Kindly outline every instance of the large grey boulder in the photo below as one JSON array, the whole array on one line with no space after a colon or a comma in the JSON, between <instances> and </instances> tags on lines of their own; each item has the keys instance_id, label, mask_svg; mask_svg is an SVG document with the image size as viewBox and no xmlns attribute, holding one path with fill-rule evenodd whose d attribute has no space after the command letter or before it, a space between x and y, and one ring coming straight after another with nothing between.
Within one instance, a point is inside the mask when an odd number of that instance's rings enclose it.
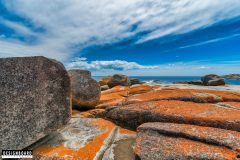
<instances>
[{"instance_id":1,"label":"large grey boulder","mask_svg":"<svg viewBox=\"0 0 240 160\"><path fill-rule=\"evenodd\" d=\"M213 74L208 74L210 75L206 75L201 78L201 79L203 83L203 85L208 86L214 86L225 85L225 83L224 79L217 75Z\"/></svg>"},{"instance_id":2,"label":"large grey boulder","mask_svg":"<svg viewBox=\"0 0 240 160\"><path fill-rule=\"evenodd\" d=\"M67 72L62 64L54 60L48 59L44 57L24 57L22 58L8 58L0 59L0 127L0 133L1 137L0 144L0 150L7 149L24 149L41 138L63 126L69 121L71 115L70 102L70 81Z\"/></svg>"},{"instance_id":3,"label":"large grey boulder","mask_svg":"<svg viewBox=\"0 0 240 160\"><path fill-rule=\"evenodd\" d=\"M107 84L111 89L112 87L120 85L121 86L130 86L131 84L130 80L129 80L128 76L119 74L116 74L112 76L109 80Z\"/></svg>"},{"instance_id":4,"label":"large grey boulder","mask_svg":"<svg viewBox=\"0 0 240 160\"><path fill-rule=\"evenodd\" d=\"M71 84L72 100L73 108L82 109L88 109L95 108L95 106L99 103L101 91L99 83L95 80L91 78L91 72L86 70L80 70L76 69L74 70L69 70L68 72L71 80Z\"/></svg>"}]
</instances>

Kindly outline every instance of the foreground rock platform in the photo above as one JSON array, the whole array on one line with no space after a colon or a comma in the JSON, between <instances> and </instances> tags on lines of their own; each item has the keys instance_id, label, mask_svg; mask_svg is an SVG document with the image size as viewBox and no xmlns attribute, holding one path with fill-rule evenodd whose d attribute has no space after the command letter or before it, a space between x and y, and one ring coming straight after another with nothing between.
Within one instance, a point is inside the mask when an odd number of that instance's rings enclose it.
<instances>
[{"instance_id":1,"label":"foreground rock platform","mask_svg":"<svg viewBox=\"0 0 240 160\"><path fill-rule=\"evenodd\" d=\"M72 118L71 120L65 128L59 130L55 133L50 135L44 139L40 141L40 144L36 143L33 147L34 158L39 159L59 159L82 160L104 159L113 160L120 160L123 155L127 156L128 159L133 159L134 157L133 147L135 140L135 132L124 129L117 126L110 122L103 119L81 118Z\"/></svg>"},{"instance_id":2,"label":"foreground rock platform","mask_svg":"<svg viewBox=\"0 0 240 160\"><path fill-rule=\"evenodd\" d=\"M204 126L208 126L226 129L240 131L240 110L232 108L228 108L213 104L203 103L199 103L179 101L171 100L173 101L165 100L161 100L159 101L147 102L139 103L117 107L108 108L106 112L106 117L121 125L129 127L133 129L144 123L149 122L170 122L179 123L194 124Z\"/></svg>"},{"instance_id":3,"label":"foreground rock platform","mask_svg":"<svg viewBox=\"0 0 240 160\"><path fill-rule=\"evenodd\" d=\"M48 59L44 57L25 57L21 58L8 58L0 59L0 86L1 90L0 95L0 126L0 133L1 137L0 150L5 149L17 150L27 147L41 138L63 126L69 121L71 115L70 102L70 81L67 72L62 64L54 60Z\"/></svg>"},{"instance_id":4,"label":"foreground rock platform","mask_svg":"<svg viewBox=\"0 0 240 160\"><path fill-rule=\"evenodd\" d=\"M173 159L182 160L192 159L197 160L201 159L216 160L238 160L240 153L240 134L239 132L220 129L216 128L196 126L192 125L181 124L165 123L160 123L157 122L153 123L147 123L142 125L138 127L138 131L135 150L136 154L143 160L154 160L159 159L164 160Z\"/></svg>"}]
</instances>

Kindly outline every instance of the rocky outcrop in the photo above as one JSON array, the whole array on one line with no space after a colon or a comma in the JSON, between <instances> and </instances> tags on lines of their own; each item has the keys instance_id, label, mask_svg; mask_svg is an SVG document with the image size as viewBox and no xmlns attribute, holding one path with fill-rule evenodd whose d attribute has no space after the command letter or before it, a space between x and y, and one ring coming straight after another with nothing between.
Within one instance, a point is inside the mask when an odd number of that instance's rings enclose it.
<instances>
[{"instance_id":1,"label":"rocky outcrop","mask_svg":"<svg viewBox=\"0 0 240 160\"><path fill-rule=\"evenodd\" d=\"M140 125L147 122L169 122L191 124L220 128L238 131L240 131L240 111L232 108L227 108L223 107L213 104L201 104L190 102L178 101L170 100L172 101L164 100L159 101L145 102L134 104L118 107L107 108L106 115L107 118L111 119L118 124L134 129Z\"/></svg>"},{"instance_id":2,"label":"rocky outcrop","mask_svg":"<svg viewBox=\"0 0 240 160\"><path fill-rule=\"evenodd\" d=\"M225 85L225 83L224 79L217 75L212 74L208 74L210 75L207 75L201 78L201 79L203 83L203 85L208 86L214 86Z\"/></svg>"},{"instance_id":3,"label":"rocky outcrop","mask_svg":"<svg viewBox=\"0 0 240 160\"><path fill-rule=\"evenodd\" d=\"M66 124L69 120L71 115L70 110L70 81L67 72L62 64L54 60L48 59L44 57L25 57L21 58L12 58L0 59L0 89L1 87L0 96L0 125L1 123L0 133L1 137L0 150L5 149L18 150L26 147Z\"/></svg>"},{"instance_id":4,"label":"rocky outcrop","mask_svg":"<svg viewBox=\"0 0 240 160\"><path fill-rule=\"evenodd\" d=\"M72 102L73 108L82 109L90 109L95 107L98 103L100 99L100 93L101 95L100 87L99 83L95 80L91 78L91 72L84 70L70 70L68 71L70 78L71 82Z\"/></svg>"},{"instance_id":5,"label":"rocky outcrop","mask_svg":"<svg viewBox=\"0 0 240 160\"><path fill-rule=\"evenodd\" d=\"M83 159L91 160L96 159L102 159L107 158L111 160L115 157L114 160L117 160L118 153L124 154L129 153L129 148L132 148L133 143L135 140L135 132L130 131L121 128L108 121L101 119L79 118L73 118L65 127L59 130L55 133L50 135L40 142L30 147L33 151L34 157L36 159ZM125 140L132 140L132 143L124 143L125 147L121 146L121 142ZM131 155L135 156L132 150Z\"/></svg>"},{"instance_id":6,"label":"rocky outcrop","mask_svg":"<svg viewBox=\"0 0 240 160\"><path fill-rule=\"evenodd\" d=\"M101 86L107 85L112 76L107 76L102 78L99 80L100 87Z\"/></svg>"},{"instance_id":7,"label":"rocky outcrop","mask_svg":"<svg viewBox=\"0 0 240 160\"><path fill-rule=\"evenodd\" d=\"M139 79L133 78L135 79L130 79L130 83L131 85L142 84L142 83Z\"/></svg>"},{"instance_id":8,"label":"rocky outcrop","mask_svg":"<svg viewBox=\"0 0 240 160\"><path fill-rule=\"evenodd\" d=\"M225 85L225 82L223 78L218 78L220 79L216 79L208 81L208 86L214 86Z\"/></svg>"},{"instance_id":9,"label":"rocky outcrop","mask_svg":"<svg viewBox=\"0 0 240 160\"><path fill-rule=\"evenodd\" d=\"M130 97L134 95L136 96L145 93L150 92L154 90L159 88L159 86L155 86L155 87L143 84L141 85L134 85L129 87L127 86L116 86L108 90L104 91L101 92L101 98L99 104L95 107L98 108L106 108L112 106L120 106L124 104L127 100L129 96Z\"/></svg>"},{"instance_id":10,"label":"rocky outcrop","mask_svg":"<svg viewBox=\"0 0 240 160\"><path fill-rule=\"evenodd\" d=\"M107 84L110 88L114 87L115 86L130 86L131 84L129 79L126 75L116 74L112 76L109 80Z\"/></svg>"},{"instance_id":11,"label":"rocky outcrop","mask_svg":"<svg viewBox=\"0 0 240 160\"><path fill-rule=\"evenodd\" d=\"M145 102L163 100L174 100L187 101L201 103L213 103L227 101L232 101L239 102L240 100L240 94L236 92L229 92L212 90L194 89L187 89L167 88L159 88L151 92L144 93L137 95L128 97L125 101L124 104L131 104Z\"/></svg>"},{"instance_id":12,"label":"rocky outcrop","mask_svg":"<svg viewBox=\"0 0 240 160\"><path fill-rule=\"evenodd\" d=\"M240 132L233 131L216 128L206 127L191 125L184 124L164 123L154 122L156 123L148 123L141 125L138 129L135 151L138 156L141 160L170 159L209 159L213 160L226 159L230 159L232 160L237 159L240 153L239 151L240 145Z\"/></svg>"},{"instance_id":13,"label":"rocky outcrop","mask_svg":"<svg viewBox=\"0 0 240 160\"><path fill-rule=\"evenodd\" d=\"M223 77L221 78L230 79L240 80L240 74L230 74L228 75L221 76Z\"/></svg>"},{"instance_id":14,"label":"rocky outcrop","mask_svg":"<svg viewBox=\"0 0 240 160\"><path fill-rule=\"evenodd\" d=\"M192 81L178 81L173 83L178 84L185 84L198 85L203 85L203 82L200 80L194 80Z\"/></svg>"}]
</instances>

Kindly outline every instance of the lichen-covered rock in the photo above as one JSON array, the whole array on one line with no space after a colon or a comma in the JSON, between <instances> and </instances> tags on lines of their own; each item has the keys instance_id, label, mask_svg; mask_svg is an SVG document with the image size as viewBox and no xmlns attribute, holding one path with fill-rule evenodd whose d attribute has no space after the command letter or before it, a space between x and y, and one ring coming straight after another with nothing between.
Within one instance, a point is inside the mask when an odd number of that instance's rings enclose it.
<instances>
[{"instance_id":1,"label":"lichen-covered rock","mask_svg":"<svg viewBox=\"0 0 240 160\"><path fill-rule=\"evenodd\" d=\"M102 78L98 81L100 85L101 86L107 85L112 76L107 76Z\"/></svg>"},{"instance_id":2,"label":"lichen-covered rock","mask_svg":"<svg viewBox=\"0 0 240 160\"><path fill-rule=\"evenodd\" d=\"M186 84L199 85L203 85L203 82L200 80L193 80L191 81L177 81L173 83L178 84Z\"/></svg>"},{"instance_id":3,"label":"lichen-covered rock","mask_svg":"<svg viewBox=\"0 0 240 160\"><path fill-rule=\"evenodd\" d=\"M240 133L238 132L220 129L216 128L196 126L192 125L179 124L167 123L148 123L140 126L138 129L135 151L138 156L142 160L154 160L159 159L164 160L175 159L173 160L191 159L198 160L203 159L220 160L236 160L240 153L236 150L238 150L240 146Z\"/></svg>"},{"instance_id":4,"label":"lichen-covered rock","mask_svg":"<svg viewBox=\"0 0 240 160\"><path fill-rule=\"evenodd\" d=\"M34 158L43 159L43 160L48 159L68 159L72 160L79 159L89 160L98 159L103 159L104 156L109 155L115 156L110 150L111 146L119 141L130 138L134 138L135 134L130 131L122 129L110 122L102 119L82 118L72 118L67 126L59 130L55 133L50 135L30 148L33 149ZM105 152L108 151L108 153Z\"/></svg>"},{"instance_id":5,"label":"lichen-covered rock","mask_svg":"<svg viewBox=\"0 0 240 160\"><path fill-rule=\"evenodd\" d=\"M128 93L132 95L146 93L152 91L153 91L153 87L148 85L135 85L130 87L130 92Z\"/></svg>"},{"instance_id":6,"label":"lichen-covered rock","mask_svg":"<svg viewBox=\"0 0 240 160\"><path fill-rule=\"evenodd\" d=\"M1 137L0 150L5 149L22 149L30 145L36 141L66 124L69 120L71 116L70 101L70 81L67 72L62 64L54 60L48 59L44 57L23 57L21 58L10 58L0 59L0 89L1 87L0 96L0 126L1 124L0 133Z\"/></svg>"},{"instance_id":7,"label":"lichen-covered rock","mask_svg":"<svg viewBox=\"0 0 240 160\"><path fill-rule=\"evenodd\" d=\"M73 108L82 109L86 109L86 108L90 109L95 107L98 103L100 99L100 94L101 92L99 83L95 80L91 78L91 72L84 70L70 70L68 71L70 78L71 82L72 102Z\"/></svg>"},{"instance_id":8,"label":"lichen-covered rock","mask_svg":"<svg viewBox=\"0 0 240 160\"><path fill-rule=\"evenodd\" d=\"M126 75L116 74L112 76L109 80L107 84L111 89L112 87L120 85L121 86L130 86L131 84L130 80L129 79Z\"/></svg>"},{"instance_id":9,"label":"lichen-covered rock","mask_svg":"<svg viewBox=\"0 0 240 160\"><path fill-rule=\"evenodd\" d=\"M190 101L200 103L211 103L227 101L234 101L239 102L240 100L240 94L236 92L229 92L212 90L194 89L187 89L167 88L163 89L159 88L159 90L157 90L133 96L128 97L125 103L126 104L130 104L134 103L145 102L161 100L173 100Z\"/></svg>"},{"instance_id":10,"label":"lichen-covered rock","mask_svg":"<svg viewBox=\"0 0 240 160\"><path fill-rule=\"evenodd\" d=\"M226 129L240 131L240 110L230 108L222 107L218 105L201 103L200 104L191 102L178 101L170 100L172 101L164 100L160 100L162 101L145 102L133 104L117 107L107 108L106 117L123 126L133 128L133 129L144 123L149 122L169 122L189 124L194 124L203 126L207 126Z\"/></svg>"},{"instance_id":11,"label":"lichen-covered rock","mask_svg":"<svg viewBox=\"0 0 240 160\"><path fill-rule=\"evenodd\" d=\"M105 108L110 106L121 105L124 101L126 96L127 97L129 94L129 87L123 86L116 86L108 90L104 91L101 92L101 97L99 103L96 107L97 108Z\"/></svg>"},{"instance_id":12,"label":"lichen-covered rock","mask_svg":"<svg viewBox=\"0 0 240 160\"><path fill-rule=\"evenodd\" d=\"M185 137L185 138L210 144L213 144L217 146L222 146L236 151L240 149L240 132L228 130L217 128L199 126L195 125L183 124L169 123L153 122L151 123L145 123L138 127L137 131L148 130L154 130L160 132L158 133L164 134L170 136Z\"/></svg>"},{"instance_id":13,"label":"lichen-covered rock","mask_svg":"<svg viewBox=\"0 0 240 160\"><path fill-rule=\"evenodd\" d=\"M202 80L202 81L205 86L214 86L225 85L224 79L217 75L213 74L208 74L210 75L206 75L200 79Z\"/></svg>"}]
</instances>

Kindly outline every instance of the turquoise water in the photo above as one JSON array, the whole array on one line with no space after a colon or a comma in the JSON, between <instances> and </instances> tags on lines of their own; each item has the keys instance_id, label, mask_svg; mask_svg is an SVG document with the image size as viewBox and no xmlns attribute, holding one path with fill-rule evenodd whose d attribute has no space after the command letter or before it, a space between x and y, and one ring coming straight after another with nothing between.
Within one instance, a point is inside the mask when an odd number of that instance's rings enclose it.
<instances>
[{"instance_id":1,"label":"turquoise water","mask_svg":"<svg viewBox=\"0 0 240 160\"><path fill-rule=\"evenodd\" d=\"M199 80L202 78L198 76L133 76L131 77L130 75L130 78L136 78L141 80L142 81L146 81L157 80L161 82L162 83L172 83L178 81L184 81ZM230 84L236 85L240 85L240 80L230 80L226 79L225 81ZM93 78L97 80L101 79L103 77L101 76L94 76Z\"/></svg>"}]
</instances>

